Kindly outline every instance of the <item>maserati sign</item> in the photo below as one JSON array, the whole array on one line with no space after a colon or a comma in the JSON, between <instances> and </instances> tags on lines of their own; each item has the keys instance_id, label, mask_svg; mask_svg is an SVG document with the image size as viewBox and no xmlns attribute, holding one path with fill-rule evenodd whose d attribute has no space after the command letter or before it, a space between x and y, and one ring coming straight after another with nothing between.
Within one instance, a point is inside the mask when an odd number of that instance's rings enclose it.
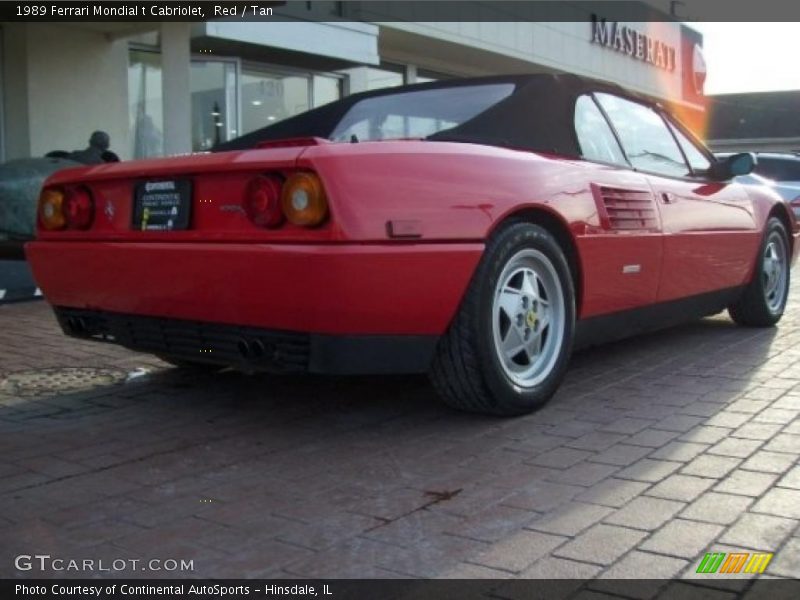
<instances>
[{"instance_id":1,"label":"maserati sign","mask_svg":"<svg viewBox=\"0 0 800 600\"><path fill-rule=\"evenodd\" d=\"M692 65L693 81L696 94L703 95L704 91L704 86L707 75L707 68L703 53L702 48L699 44L695 44L693 48L692 59Z\"/></svg>"},{"instance_id":2,"label":"maserati sign","mask_svg":"<svg viewBox=\"0 0 800 600\"><path fill-rule=\"evenodd\" d=\"M596 15L592 15L592 34L591 41L595 43L670 72L675 70L676 62L676 52L675 48L654 37L617 22L609 22L605 19L601 19Z\"/></svg>"}]
</instances>

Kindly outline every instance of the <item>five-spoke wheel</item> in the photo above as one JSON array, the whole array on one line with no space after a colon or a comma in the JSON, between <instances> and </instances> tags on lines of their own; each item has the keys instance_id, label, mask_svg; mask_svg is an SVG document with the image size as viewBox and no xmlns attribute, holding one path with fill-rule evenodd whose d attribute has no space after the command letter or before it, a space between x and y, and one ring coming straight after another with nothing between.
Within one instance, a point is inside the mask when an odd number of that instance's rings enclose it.
<instances>
[{"instance_id":1,"label":"five-spoke wheel","mask_svg":"<svg viewBox=\"0 0 800 600\"><path fill-rule=\"evenodd\" d=\"M785 302L788 289L786 282L788 275L787 251L783 237L777 232L773 232L768 239L762 262L762 272L765 301L772 311L776 311L782 307Z\"/></svg>"},{"instance_id":2,"label":"five-spoke wheel","mask_svg":"<svg viewBox=\"0 0 800 600\"><path fill-rule=\"evenodd\" d=\"M517 385L528 387L538 384L552 368L563 340L564 326L564 296L556 270L551 261L539 250L523 249L508 261L497 282L493 308L493 336L496 352L506 375Z\"/></svg>"},{"instance_id":3,"label":"five-spoke wheel","mask_svg":"<svg viewBox=\"0 0 800 600\"><path fill-rule=\"evenodd\" d=\"M738 301L729 307L729 313L735 322L742 325L763 327L774 325L782 317L787 301L790 278L790 248L786 228L778 218L772 217L767 222L753 278Z\"/></svg>"},{"instance_id":4,"label":"five-spoke wheel","mask_svg":"<svg viewBox=\"0 0 800 600\"><path fill-rule=\"evenodd\" d=\"M438 347L431 372L433 382L445 402L460 409L502 415L516 415L532 411L544 404L554 393L564 375L571 352L575 320L574 286L571 271L564 250L550 232L538 225L516 222L503 227L490 239L457 315Z\"/></svg>"}]
</instances>

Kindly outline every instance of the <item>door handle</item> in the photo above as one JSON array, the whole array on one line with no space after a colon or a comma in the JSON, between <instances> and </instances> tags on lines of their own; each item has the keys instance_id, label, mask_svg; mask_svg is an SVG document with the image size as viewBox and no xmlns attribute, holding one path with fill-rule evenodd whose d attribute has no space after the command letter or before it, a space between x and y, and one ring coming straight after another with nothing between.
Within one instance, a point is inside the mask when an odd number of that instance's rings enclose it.
<instances>
[{"instance_id":1,"label":"door handle","mask_svg":"<svg viewBox=\"0 0 800 600\"><path fill-rule=\"evenodd\" d=\"M675 194L668 192L662 192L661 197L663 204L673 204L677 202L679 198Z\"/></svg>"}]
</instances>

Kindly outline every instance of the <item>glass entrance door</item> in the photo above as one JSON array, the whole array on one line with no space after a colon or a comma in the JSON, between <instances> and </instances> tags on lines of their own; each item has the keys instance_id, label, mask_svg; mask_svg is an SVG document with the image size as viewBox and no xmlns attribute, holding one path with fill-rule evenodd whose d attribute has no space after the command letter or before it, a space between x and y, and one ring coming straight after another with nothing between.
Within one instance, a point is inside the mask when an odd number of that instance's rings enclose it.
<instances>
[{"instance_id":1,"label":"glass entrance door","mask_svg":"<svg viewBox=\"0 0 800 600\"><path fill-rule=\"evenodd\" d=\"M236 65L235 61L211 60L193 60L191 66L190 87L191 91L192 151L207 151L217 144L239 136L238 117L238 107L236 83Z\"/></svg>"}]
</instances>

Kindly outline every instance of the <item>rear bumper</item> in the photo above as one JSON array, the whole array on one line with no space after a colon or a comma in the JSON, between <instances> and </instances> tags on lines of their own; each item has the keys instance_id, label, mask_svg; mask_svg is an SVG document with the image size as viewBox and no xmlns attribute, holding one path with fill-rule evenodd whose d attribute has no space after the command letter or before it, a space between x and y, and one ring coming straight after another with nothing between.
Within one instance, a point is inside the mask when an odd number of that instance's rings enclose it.
<instances>
[{"instance_id":1,"label":"rear bumper","mask_svg":"<svg viewBox=\"0 0 800 600\"><path fill-rule=\"evenodd\" d=\"M234 367L247 371L262 371L290 373L360 374L425 372L428 368L439 337L435 336L376 336L331 335L271 330L256 328L67 308L55 307L55 314L64 332L69 336L118 344L133 350L186 361Z\"/></svg>"},{"instance_id":2,"label":"rear bumper","mask_svg":"<svg viewBox=\"0 0 800 600\"><path fill-rule=\"evenodd\" d=\"M145 316L274 330L336 335L442 335L456 311L483 250L483 244L334 244L324 245L217 243L139 243L33 241L25 247L35 278L45 297L54 306L139 316Z\"/></svg>"}]
</instances>

